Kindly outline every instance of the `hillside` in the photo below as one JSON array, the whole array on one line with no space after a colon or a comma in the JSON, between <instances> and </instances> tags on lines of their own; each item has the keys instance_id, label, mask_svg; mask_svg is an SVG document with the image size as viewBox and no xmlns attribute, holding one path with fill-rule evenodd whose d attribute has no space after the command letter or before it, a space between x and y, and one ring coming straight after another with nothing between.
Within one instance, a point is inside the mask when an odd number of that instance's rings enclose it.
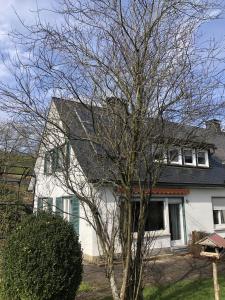
<instances>
[{"instance_id":1,"label":"hillside","mask_svg":"<svg viewBox=\"0 0 225 300\"><path fill-rule=\"evenodd\" d=\"M21 202L32 203L32 193L27 191L30 179L31 179L34 162L34 158L31 155L18 153L10 153L1 151L0 154L0 202L11 201L15 202L19 201Z\"/></svg>"}]
</instances>

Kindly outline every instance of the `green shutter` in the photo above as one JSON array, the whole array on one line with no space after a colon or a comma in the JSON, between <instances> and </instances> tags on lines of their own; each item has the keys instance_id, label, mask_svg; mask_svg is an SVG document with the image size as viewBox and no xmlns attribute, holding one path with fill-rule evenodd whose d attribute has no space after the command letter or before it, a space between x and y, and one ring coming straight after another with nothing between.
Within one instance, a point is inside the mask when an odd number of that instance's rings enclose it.
<instances>
[{"instance_id":1,"label":"green shutter","mask_svg":"<svg viewBox=\"0 0 225 300\"><path fill-rule=\"evenodd\" d=\"M49 158L49 154L50 153L46 152L44 158L44 174L47 174L47 166Z\"/></svg>"},{"instance_id":2,"label":"green shutter","mask_svg":"<svg viewBox=\"0 0 225 300\"><path fill-rule=\"evenodd\" d=\"M48 212L52 212L53 200L53 198L49 198L51 197L47 198L46 202L47 204L47 210Z\"/></svg>"},{"instance_id":3,"label":"green shutter","mask_svg":"<svg viewBox=\"0 0 225 300\"><path fill-rule=\"evenodd\" d=\"M71 153L70 148L70 144L68 141L66 144L66 165L67 171L70 166L70 151Z\"/></svg>"},{"instance_id":4,"label":"green shutter","mask_svg":"<svg viewBox=\"0 0 225 300\"><path fill-rule=\"evenodd\" d=\"M79 234L79 201L77 197L76 196L72 196L74 197L71 197L70 202L70 211L71 209L70 214L71 214L70 217L70 222L73 226L73 227L77 234Z\"/></svg>"},{"instance_id":5,"label":"green shutter","mask_svg":"<svg viewBox=\"0 0 225 300\"><path fill-rule=\"evenodd\" d=\"M59 216L63 217L63 198L61 197L57 197L56 200L56 214L61 215Z\"/></svg>"},{"instance_id":6,"label":"green shutter","mask_svg":"<svg viewBox=\"0 0 225 300\"><path fill-rule=\"evenodd\" d=\"M38 198L37 208L38 212L39 210L43 210L43 198Z\"/></svg>"},{"instance_id":7,"label":"green shutter","mask_svg":"<svg viewBox=\"0 0 225 300\"><path fill-rule=\"evenodd\" d=\"M57 148L53 148L55 149L51 150L52 162L52 172L54 173L57 169L57 165L58 165L57 161L58 155L58 150Z\"/></svg>"}]
</instances>

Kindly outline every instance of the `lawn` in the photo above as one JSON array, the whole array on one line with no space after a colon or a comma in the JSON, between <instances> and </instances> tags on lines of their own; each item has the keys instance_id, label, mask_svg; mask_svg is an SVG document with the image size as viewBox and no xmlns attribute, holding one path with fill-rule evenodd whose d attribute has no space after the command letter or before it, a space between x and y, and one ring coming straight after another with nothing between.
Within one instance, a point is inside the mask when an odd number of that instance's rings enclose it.
<instances>
[{"instance_id":1,"label":"lawn","mask_svg":"<svg viewBox=\"0 0 225 300\"><path fill-rule=\"evenodd\" d=\"M214 300L214 296L213 283L211 279L207 279L203 280L198 280L194 281L188 280L184 280L175 284L165 287L146 287L144 290L144 299L147 300L205 300ZM220 291L221 299L225 299L225 277L220 277ZM112 300L112 297L106 297L102 296L99 300ZM93 298L91 297L88 299L93 300L98 299L93 296Z\"/></svg>"},{"instance_id":2,"label":"lawn","mask_svg":"<svg viewBox=\"0 0 225 300\"><path fill-rule=\"evenodd\" d=\"M211 279L207 279L203 280L197 280L195 281L185 280L169 286L165 287L154 288L154 287L145 288L144 292L145 300L183 300L214 300L214 296L213 283ZM220 289L221 299L225 299L225 277L220 277L219 284L220 282Z\"/></svg>"}]
</instances>

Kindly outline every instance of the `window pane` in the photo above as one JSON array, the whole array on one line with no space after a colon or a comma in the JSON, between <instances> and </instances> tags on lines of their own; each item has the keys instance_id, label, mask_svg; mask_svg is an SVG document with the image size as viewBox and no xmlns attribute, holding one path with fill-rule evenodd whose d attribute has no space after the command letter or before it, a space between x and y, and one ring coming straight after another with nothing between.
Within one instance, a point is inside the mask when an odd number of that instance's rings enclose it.
<instances>
[{"instance_id":1,"label":"window pane","mask_svg":"<svg viewBox=\"0 0 225 300\"><path fill-rule=\"evenodd\" d=\"M179 162L179 150L177 149L171 149L173 150L169 150L169 160L172 162Z\"/></svg>"},{"instance_id":2,"label":"window pane","mask_svg":"<svg viewBox=\"0 0 225 300\"><path fill-rule=\"evenodd\" d=\"M53 200L52 198L47 198L46 201L47 206L47 210L48 212L52 212Z\"/></svg>"},{"instance_id":3,"label":"window pane","mask_svg":"<svg viewBox=\"0 0 225 300\"><path fill-rule=\"evenodd\" d=\"M66 198L68 197L64 198L63 197L64 207L64 217L68 222L70 219L70 210L71 212L70 205L70 198Z\"/></svg>"},{"instance_id":4,"label":"window pane","mask_svg":"<svg viewBox=\"0 0 225 300\"><path fill-rule=\"evenodd\" d=\"M204 151L198 151L197 156L198 164L204 164L202 165L206 164L205 153Z\"/></svg>"},{"instance_id":5,"label":"window pane","mask_svg":"<svg viewBox=\"0 0 225 300\"><path fill-rule=\"evenodd\" d=\"M193 162L192 150L185 150L183 151L184 157L184 161L185 163L189 163L192 164Z\"/></svg>"},{"instance_id":6,"label":"window pane","mask_svg":"<svg viewBox=\"0 0 225 300\"><path fill-rule=\"evenodd\" d=\"M213 210L213 214L214 224L219 224L219 211L217 210Z\"/></svg>"},{"instance_id":7,"label":"window pane","mask_svg":"<svg viewBox=\"0 0 225 300\"><path fill-rule=\"evenodd\" d=\"M56 170L58 171L62 171L63 169L64 158L63 147L60 147L56 149L57 153L56 160Z\"/></svg>"},{"instance_id":8,"label":"window pane","mask_svg":"<svg viewBox=\"0 0 225 300\"><path fill-rule=\"evenodd\" d=\"M150 201L148 206L147 209L147 217L145 227L145 231L150 231L161 230L165 229L164 224L164 212L163 214L164 209L164 205L163 201ZM138 222L140 207L140 202L136 201L138 202L133 202L132 208L133 224L133 232L137 232L138 228Z\"/></svg>"},{"instance_id":9,"label":"window pane","mask_svg":"<svg viewBox=\"0 0 225 300\"><path fill-rule=\"evenodd\" d=\"M139 210L140 212L140 202L135 201L135 202L132 203L132 210L133 226L133 232L137 232L138 228Z\"/></svg>"},{"instance_id":10,"label":"window pane","mask_svg":"<svg viewBox=\"0 0 225 300\"><path fill-rule=\"evenodd\" d=\"M55 171L63 171L64 168L67 161L67 144L65 144L57 148L55 148Z\"/></svg>"},{"instance_id":11,"label":"window pane","mask_svg":"<svg viewBox=\"0 0 225 300\"><path fill-rule=\"evenodd\" d=\"M45 174L51 174L52 172L52 157L48 151L45 155Z\"/></svg>"},{"instance_id":12,"label":"window pane","mask_svg":"<svg viewBox=\"0 0 225 300\"><path fill-rule=\"evenodd\" d=\"M63 217L63 208L64 210L63 205L63 198L61 197L57 197L56 200L56 214L61 215L59 216Z\"/></svg>"},{"instance_id":13,"label":"window pane","mask_svg":"<svg viewBox=\"0 0 225 300\"><path fill-rule=\"evenodd\" d=\"M52 166L51 165L52 172L55 172L57 167L57 153L56 149L54 149L50 151L51 160L51 164Z\"/></svg>"},{"instance_id":14,"label":"window pane","mask_svg":"<svg viewBox=\"0 0 225 300\"><path fill-rule=\"evenodd\" d=\"M220 211L221 215L221 224L225 224L225 210L222 210Z\"/></svg>"},{"instance_id":15,"label":"window pane","mask_svg":"<svg viewBox=\"0 0 225 300\"><path fill-rule=\"evenodd\" d=\"M164 229L164 216L163 212L164 208L164 204L163 201L150 201L149 205L148 206L148 214L146 222L145 229L147 231L151 231L160 230Z\"/></svg>"},{"instance_id":16,"label":"window pane","mask_svg":"<svg viewBox=\"0 0 225 300\"><path fill-rule=\"evenodd\" d=\"M162 149L157 149L154 154L155 156L155 158L154 159L158 161L162 161L164 158L164 154Z\"/></svg>"},{"instance_id":17,"label":"window pane","mask_svg":"<svg viewBox=\"0 0 225 300\"><path fill-rule=\"evenodd\" d=\"M38 198L37 208L38 210L42 210L43 208L43 198Z\"/></svg>"}]
</instances>

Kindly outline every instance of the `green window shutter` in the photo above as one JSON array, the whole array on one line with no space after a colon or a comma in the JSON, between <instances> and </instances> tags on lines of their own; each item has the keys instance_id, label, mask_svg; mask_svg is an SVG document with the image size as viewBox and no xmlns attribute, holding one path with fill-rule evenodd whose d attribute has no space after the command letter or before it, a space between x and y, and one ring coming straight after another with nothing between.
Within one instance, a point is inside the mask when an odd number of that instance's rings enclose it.
<instances>
[{"instance_id":1,"label":"green window shutter","mask_svg":"<svg viewBox=\"0 0 225 300\"><path fill-rule=\"evenodd\" d=\"M44 162L44 174L48 175L51 174L52 174L53 167L52 163L53 165L53 159L52 150L51 152L47 152L45 153Z\"/></svg>"},{"instance_id":2,"label":"green window shutter","mask_svg":"<svg viewBox=\"0 0 225 300\"><path fill-rule=\"evenodd\" d=\"M43 210L43 198L38 198L37 208L38 212L39 210Z\"/></svg>"},{"instance_id":3,"label":"green window shutter","mask_svg":"<svg viewBox=\"0 0 225 300\"><path fill-rule=\"evenodd\" d=\"M47 210L48 212L52 212L53 200L53 198L49 198L51 197L47 198L47 202L46 200L47 204Z\"/></svg>"},{"instance_id":4,"label":"green window shutter","mask_svg":"<svg viewBox=\"0 0 225 300\"><path fill-rule=\"evenodd\" d=\"M61 215L59 216L63 217L63 198L61 197L57 197L56 200L56 214Z\"/></svg>"},{"instance_id":5,"label":"green window shutter","mask_svg":"<svg viewBox=\"0 0 225 300\"><path fill-rule=\"evenodd\" d=\"M66 164L67 170L70 166L70 155L71 153L70 144L68 141L66 144Z\"/></svg>"},{"instance_id":6,"label":"green window shutter","mask_svg":"<svg viewBox=\"0 0 225 300\"><path fill-rule=\"evenodd\" d=\"M72 196L74 197L71 197L70 202L70 222L73 226L73 227L77 234L79 234L79 201L77 197L76 196Z\"/></svg>"},{"instance_id":7,"label":"green window shutter","mask_svg":"<svg viewBox=\"0 0 225 300\"><path fill-rule=\"evenodd\" d=\"M47 174L48 172L49 158L50 160L49 154L50 153L46 152L44 158L44 174Z\"/></svg>"},{"instance_id":8,"label":"green window shutter","mask_svg":"<svg viewBox=\"0 0 225 300\"><path fill-rule=\"evenodd\" d=\"M53 149L51 152L52 160L52 172L54 173L56 171L57 167L57 149Z\"/></svg>"}]
</instances>

